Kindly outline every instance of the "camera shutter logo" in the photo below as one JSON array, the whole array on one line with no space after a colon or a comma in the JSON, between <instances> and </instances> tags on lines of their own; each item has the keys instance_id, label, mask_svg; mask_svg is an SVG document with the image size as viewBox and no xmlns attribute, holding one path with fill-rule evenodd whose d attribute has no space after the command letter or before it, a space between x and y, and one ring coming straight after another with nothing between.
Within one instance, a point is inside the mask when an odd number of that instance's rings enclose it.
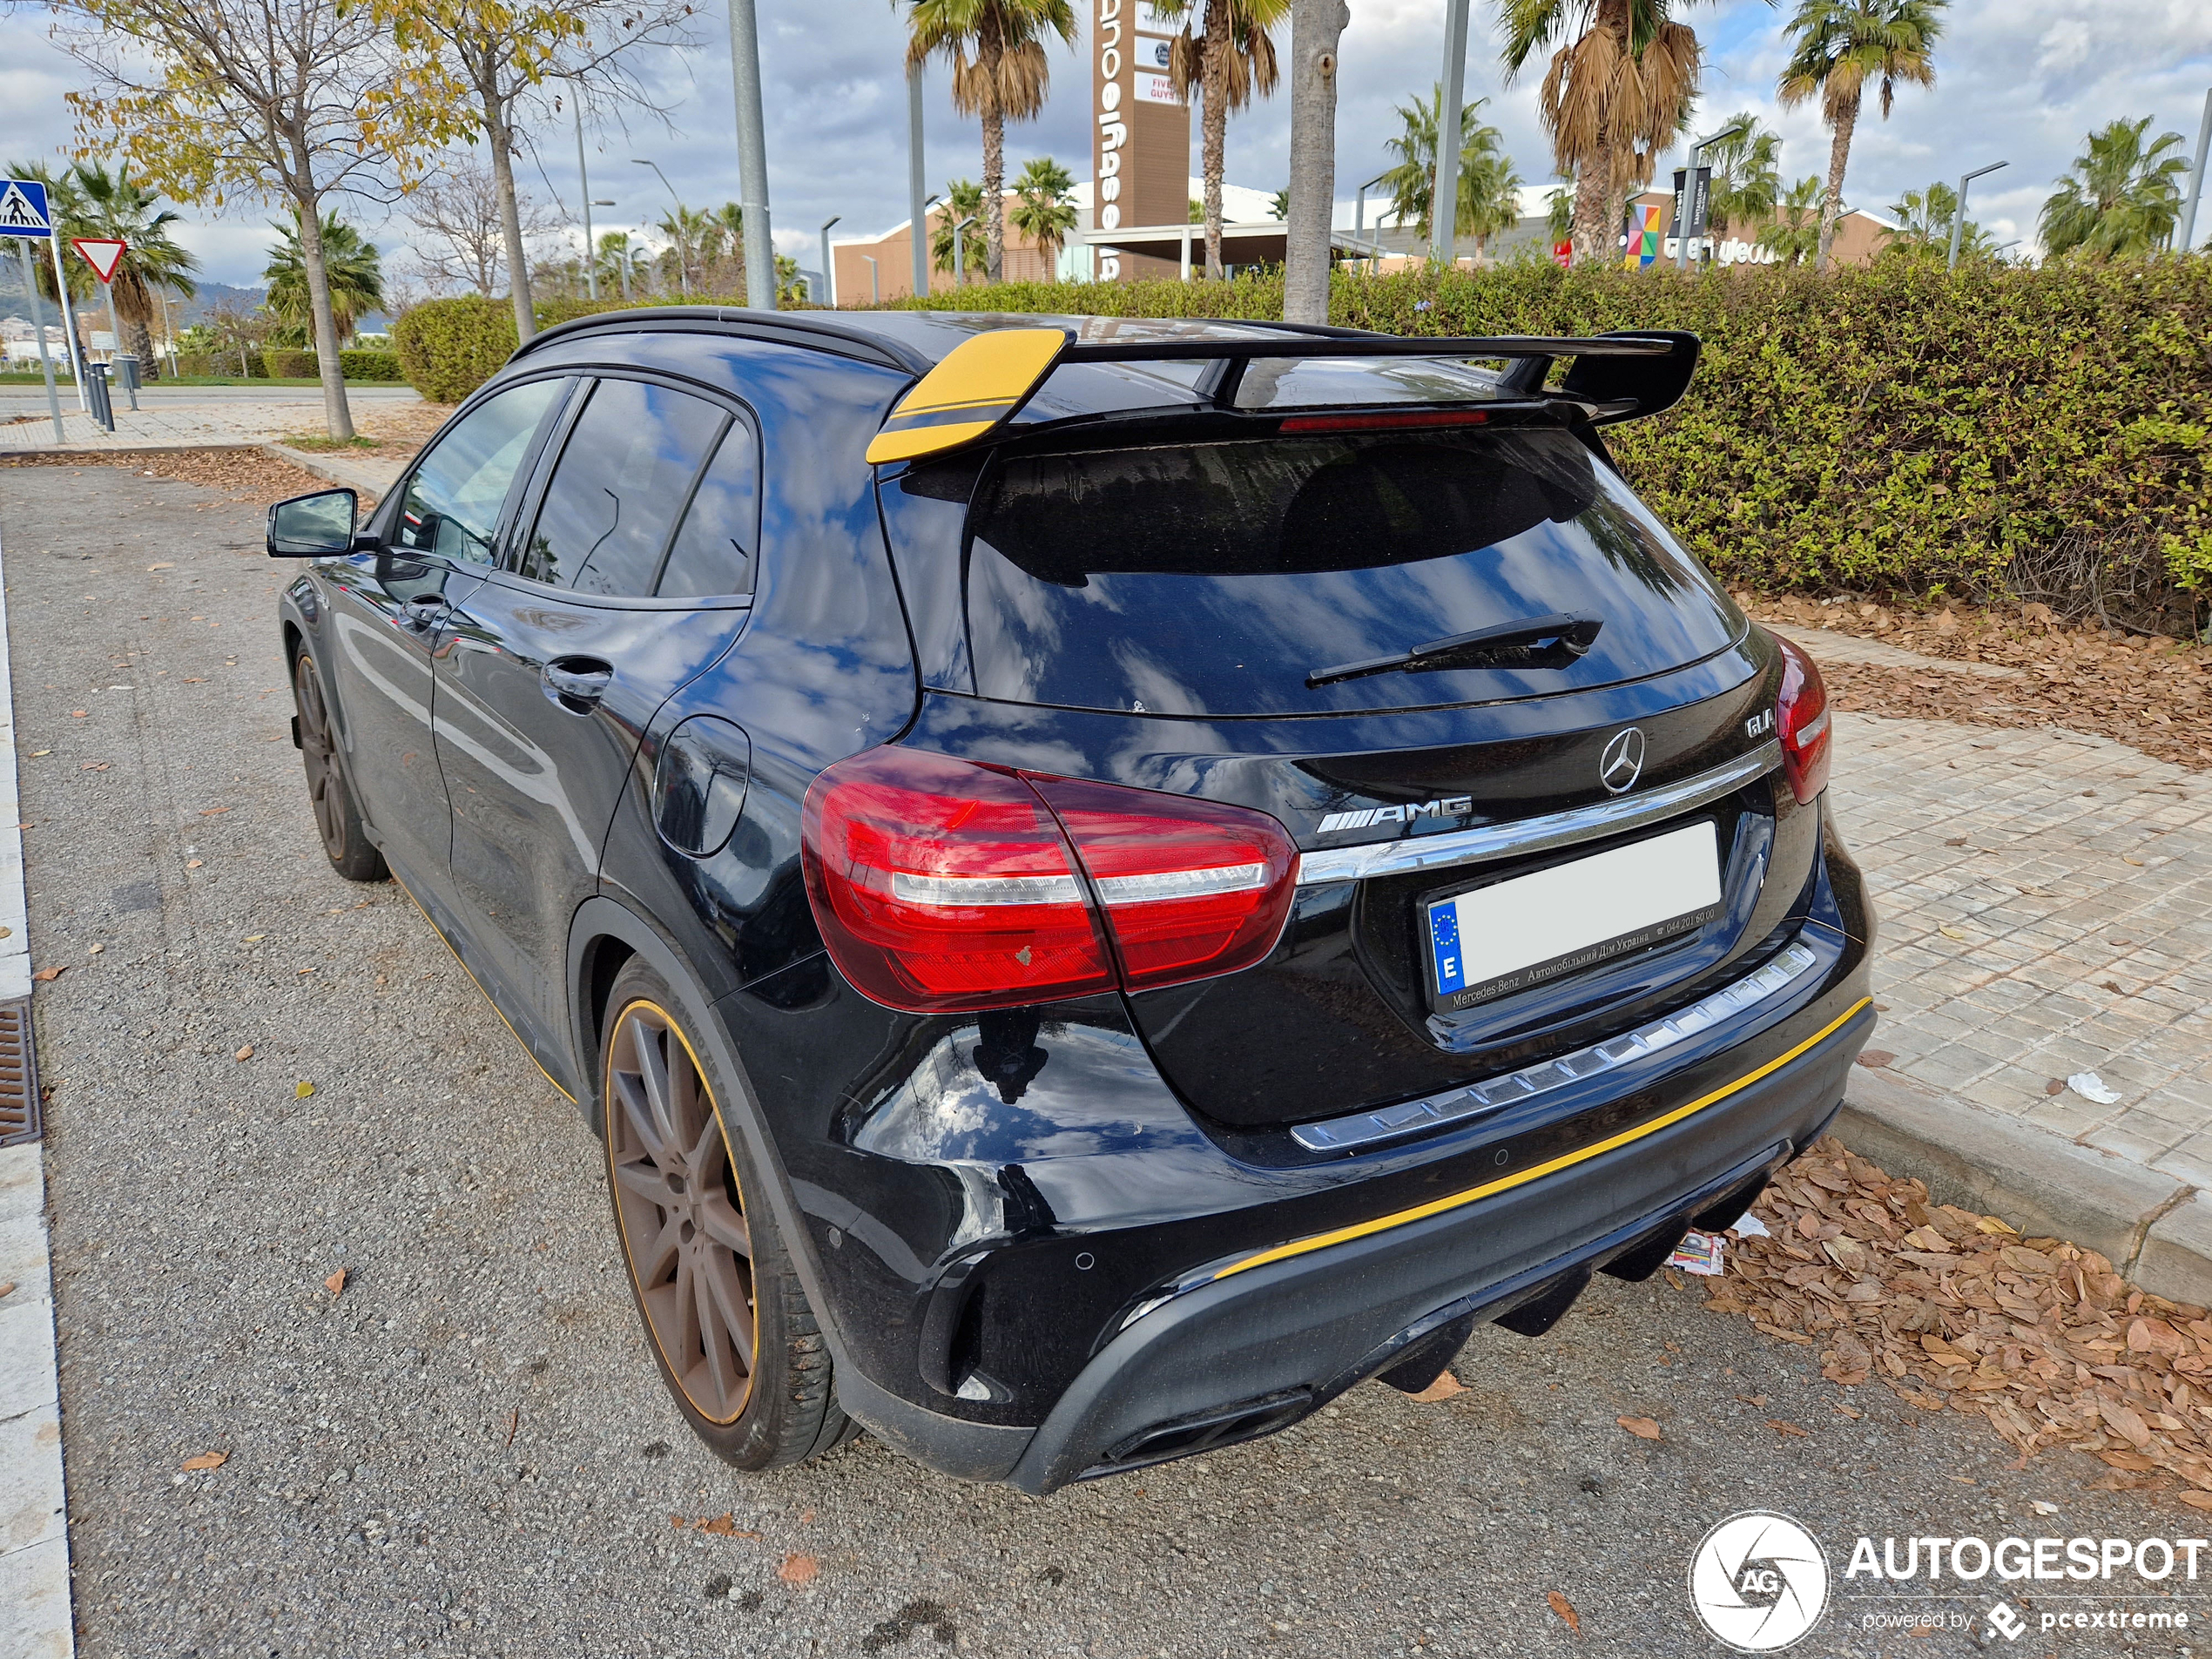
<instances>
[{"instance_id":1,"label":"camera shutter logo","mask_svg":"<svg viewBox=\"0 0 2212 1659\"><path fill-rule=\"evenodd\" d=\"M1646 738L1640 728L1630 726L1615 734L1605 745L1598 763L1602 783L1609 792L1619 794L1632 787L1639 777L1646 757Z\"/></svg>"},{"instance_id":2,"label":"camera shutter logo","mask_svg":"<svg viewBox=\"0 0 2212 1659\"><path fill-rule=\"evenodd\" d=\"M1730 1517L1711 1528L1693 1554L1689 1573L1689 1596L1702 1624L1719 1642L1743 1653L1771 1653L1789 1647L1811 1630L1824 1613L1829 1594L1829 1568L1818 1541L1793 1519L1769 1512L1751 1511Z\"/></svg>"}]
</instances>

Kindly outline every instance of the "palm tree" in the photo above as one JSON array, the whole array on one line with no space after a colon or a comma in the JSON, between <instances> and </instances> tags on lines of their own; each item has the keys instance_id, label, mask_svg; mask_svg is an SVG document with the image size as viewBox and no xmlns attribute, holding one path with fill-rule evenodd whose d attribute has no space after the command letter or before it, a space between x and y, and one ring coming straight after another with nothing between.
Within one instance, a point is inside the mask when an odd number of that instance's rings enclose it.
<instances>
[{"instance_id":1,"label":"palm tree","mask_svg":"<svg viewBox=\"0 0 2212 1659\"><path fill-rule=\"evenodd\" d=\"M352 335L361 317L380 307L384 298L379 250L353 226L341 221L334 211L321 220L321 240L336 336L341 347ZM300 221L295 209L291 223L271 221L280 237L262 274L268 287L264 308L287 326L298 328L312 341L310 297L300 236Z\"/></svg>"},{"instance_id":2,"label":"palm tree","mask_svg":"<svg viewBox=\"0 0 2212 1659\"><path fill-rule=\"evenodd\" d=\"M983 149L981 191L986 274L992 283L1002 279L1004 238L1004 129L1007 120L1031 120L1042 111L1050 78L1042 37L1049 31L1072 44L1076 32L1070 0L907 0L910 37L907 57L909 68L920 68L931 55L943 56L953 67L952 98L956 111L981 118Z\"/></svg>"},{"instance_id":3,"label":"palm tree","mask_svg":"<svg viewBox=\"0 0 2212 1659\"><path fill-rule=\"evenodd\" d=\"M1823 182L1817 175L1809 176L1789 187L1777 207L1775 219L1758 234L1756 247L1776 256L1786 269L1817 257L1819 233L1818 225Z\"/></svg>"},{"instance_id":4,"label":"palm tree","mask_svg":"<svg viewBox=\"0 0 2212 1659\"><path fill-rule=\"evenodd\" d=\"M1207 276L1218 279L1225 273L1221 254L1222 195L1225 162L1225 128L1228 113L1246 107L1255 97L1271 97L1279 77L1270 30L1290 17L1291 0L1203 0L1204 33L1193 37L1188 19L1201 0L1155 0L1154 11L1166 17L1187 20L1170 51L1170 78L1178 96L1188 102L1195 89L1201 98L1202 162Z\"/></svg>"},{"instance_id":5,"label":"palm tree","mask_svg":"<svg viewBox=\"0 0 2212 1659\"><path fill-rule=\"evenodd\" d=\"M1658 155L1680 132L1694 102L1702 51L1693 30L1670 16L1676 0L1499 0L1507 40L1502 54L1508 80L1542 47L1558 42L1540 90L1540 115L1554 142L1555 171L1575 180L1574 257L1578 260L1604 257L1623 218L1628 187L1649 183Z\"/></svg>"},{"instance_id":6,"label":"palm tree","mask_svg":"<svg viewBox=\"0 0 2212 1659\"><path fill-rule=\"evenodd\" d=\"M631 297L632 279L640 264L644 252L626 231L613 231L600 234L595 255L597 278L601 285L617 287L626 301Z\"/></svg>"},{"instance_id":7,"label":"palm tree","mask_svg":"<svg viewBox=\"0 0 2212 1659\"><path fill-rule=\"evenodd\" d=\"M678 205L659 219L654 227L670 240L660 260L664 268L671 262L680 295L687 299L692 294L695 274L703 274L703 250L715 226L708 212Z\"/></svg>"},{"instance_id":8,"label":"palm tree","mask_svg":"<svg viewBox=\"0 0 2212 1659\"><path fill-rule=\"evenodd\" d=\"M1756 112L1745 111L1723 119L1721 127L1740 126L1743 131L1707 148L1703 158L1713 169L1708 216L1716 237L1724 237L1730 230L1763 227L1774 215L1781 191L1778 169L1779 134L1758 123Z\"/></svg>"},{"instance_id":9,"label":"palm tree","mask_svg":"<svg viewBox=\"0 0 2212 1659\"><path fill-rule=\"evenodd\" d=\"M1947 260L1952 220L1959 207L1957 192L1953 185L1937 180L1920 191L1907 191L1886 210L1898 224L1897 231L1881 247L1879 257L1889 260L1907 259L1939 262ZM1965 220L1960 226L1960 255L1979 257L1991 252L1991 239L1973 220Z\"/></svg>"},{"instance_id":10,"label":"palm tree","mask_svg":"<svg viewBox=\"0 0 2212 1659\"><path fill-rule=\"evenodd\" d=\"M718 208L702 212L698 246L702 288L708 293L737 294L745 292L745 266L743 230L744 211L740 204L726 202Z\"/></svg>"},{"instance_id":11,"label":"palm tree","mask_svg":"<svg viewBox=\"0 0 2212 1659\"><path fill-rule=\"evenodd\" d=\"M1478 120L1479 112L1488 100L1476 98L1462 108L1460 127L1462 138L1455 222L1460 232L1475 237L1479 259L1489 236L1518 223L1518 189L1522 181L1502 151L1500 131ZM1423 242L1433 241L1433 198L1442 88L1434 84L1431 98L1396 107L1403 129L1385 145L1398 159L1398 165L1383 176L1399 226L1411 225Z\"/></svg>"},{"instance_id":12,"label":"palm tree","mask_svg":"<svg viewBox=\"0 0 2212 1659\"><path fill-rule=\"evenodd\" d=\"M2087 152L2077 158L2042 208L2038 229L2048 255L2077 252L2091 259L2141 257L2165 245L2172 237L2181 210L2182 180L2189 165L2177 151L2183 140L2179 133L2167 132L2147 145L2144 141L2151 116L2132 122L2121 118L2087 136Z\"/></svg>"},{"instance_id":13,"label":"palm tree","mask_svg":"<svg viewBox=\"0 0 2212 1659\"><path fill-rule=\"evenodd\" d=\"M966 179L947 185L945 206L931 233L934 269L951 273L958 269L963 276L988 267L988 243L982 233L971 223L961 234L961 248L957 267L954 257L954 230L962 221L973 219L980 225L984 199L982 185Z\"/></svg>"},{"instance_id":14,"label":"palm tree","mask_svg":"<svg viewBox=\"0 0 2212 1659\"><path fill-rule=\"evenodd\" d=\"M1785 108L1800 105L1818 93L1832 137L1816 266L1824 271L1830 260L1850 149L1866 84L1879 79L1881 117L1889 118L1898 84L1933 86L1932 48L1942 30L1941 12L1949 0L1801 0L1784 32L1796 38L1792 53L1778 80L1779 98Z\"/></svg>"},{"instance_id":15,"label":"palm tree","mask_svg":"<svg viewBox=\"0 0 2212 1659\"><path fill-rule=\"evenodd\" d=\"M1031 158L1014 185L1016 200L1012 217L1015 227L1035 244L1044 258L1048 280L1056 273L1058 258L1069 233L1075 228L1078 215L1072 200L1074 180L1069 171L1049 156Z\"/></svg>"}]
</instances>

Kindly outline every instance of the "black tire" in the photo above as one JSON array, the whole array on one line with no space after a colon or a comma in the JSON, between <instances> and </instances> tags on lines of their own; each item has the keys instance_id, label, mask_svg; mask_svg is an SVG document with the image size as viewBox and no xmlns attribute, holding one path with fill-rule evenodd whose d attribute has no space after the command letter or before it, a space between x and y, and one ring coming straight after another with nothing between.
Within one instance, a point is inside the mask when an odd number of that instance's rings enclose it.
<instances>
[{"instance_id":1,"label":"black tire","mask_svg":"<svg viewBox=\"0 0 2212 1659\"><path fill-rule=\"evenodd\" d=\"M301 751L312 808L329 864L342 878L357 882L381 882L390 875L381 854L368 840L331 724L319 668L311 653L302 648L293 660L293 682Z\"/></svg>"},{"instance_id":2,"label":"black tire","mask_svg":"<svg viewBox=\"0 0 2212 1659\"><path fill-rule=\"evenodd\" d=\"M600 1057L609 1190L617 1238L650 1351L676 1405L697 1436L723 1460L748 1472L790 1467L829 1452L858 1432L835 1402L831 1355L766 1200L746 1198L765 1190L742 1134L731 1131L721 1103L739 1099L707 1051L684 1031L677 999L661 975L632 958L610 988Z\"/></svg>"}]
</instances>

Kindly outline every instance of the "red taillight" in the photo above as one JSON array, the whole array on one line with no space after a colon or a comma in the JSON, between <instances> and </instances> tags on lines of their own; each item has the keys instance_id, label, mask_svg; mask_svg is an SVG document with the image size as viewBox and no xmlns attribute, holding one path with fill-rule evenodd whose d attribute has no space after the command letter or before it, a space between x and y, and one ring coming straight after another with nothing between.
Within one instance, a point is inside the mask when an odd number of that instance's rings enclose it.
<instances>
[{"instance_id":1,"label":"red taillight","mask_svg":"<svg viewBox=\"0 0 2212 1659\"><path fill-rule=\"evenodd\" d=\"M1828 779L1832 732L1827 695L1818 669L1805 653L1789 640L1776 637L1783 658L1783 677L1777 705L1777 723L1788 780L1798 802L1811 803L1824 790Z\"/></svg>"},{"instance_id":2,"label":"red taillight","mask_svg":"<svg viewBox=\"0 0 2212 1659\"><path fill-rule=\"evenodd\" d=\"M1283 434L1355 432L1486 424L1490 417L1488 409L1479 408L1359 412L1285 417L1278 428Z\"/></svg>"},{"instance_id":3,"label":"red taillight","mask_svg":"<svg viewBox=\"0 0 2212 1659\"><path fill-rule=\"evenodd\" d=\"M1297 850L1279 823L1258 812L1134 789L1012 772L920 752L880 747L832 765L808 791L803 815L803 861L809 900L831 954L856 988L886 1006L914 1012L965 1011L1054 1000L1104 989L1153 988L1233 971L1264 958L1280 933L1292 895Z\"/></svg>"},{"instance_id":4,"label":"red taillight","mask_svg":"<svg viewBox=\"0 0 2212 1659\"><path fill-rule=\"evenodd\" d=\"M1137 990L1231 972L1254 964L1269 954L1280 933L1292 894L1296 846L1275 819L1248 809L1109 785L1032 776L1031 783L1057 814L1091 879L1120 959L1125 988Z\"/></svg>"}]
</instances>

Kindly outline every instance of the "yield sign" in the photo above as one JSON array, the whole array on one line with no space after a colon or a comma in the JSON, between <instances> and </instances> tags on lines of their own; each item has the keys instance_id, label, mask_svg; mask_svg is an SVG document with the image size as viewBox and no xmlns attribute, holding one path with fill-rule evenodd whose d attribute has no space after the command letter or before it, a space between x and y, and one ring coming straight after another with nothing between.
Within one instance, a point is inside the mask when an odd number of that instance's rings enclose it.
<instances>
[{"instance_id":1,"label":"yield sign","mask_svg":"<svg viewBox=\"0 0 2212 1659\"><path fill-rule=\"evenodd\" d=\"M90 264L103 284L111 283L121 260L129 245L123 239L75 238L71 239L72 246Z\"/></svg>"}]
</instances>

